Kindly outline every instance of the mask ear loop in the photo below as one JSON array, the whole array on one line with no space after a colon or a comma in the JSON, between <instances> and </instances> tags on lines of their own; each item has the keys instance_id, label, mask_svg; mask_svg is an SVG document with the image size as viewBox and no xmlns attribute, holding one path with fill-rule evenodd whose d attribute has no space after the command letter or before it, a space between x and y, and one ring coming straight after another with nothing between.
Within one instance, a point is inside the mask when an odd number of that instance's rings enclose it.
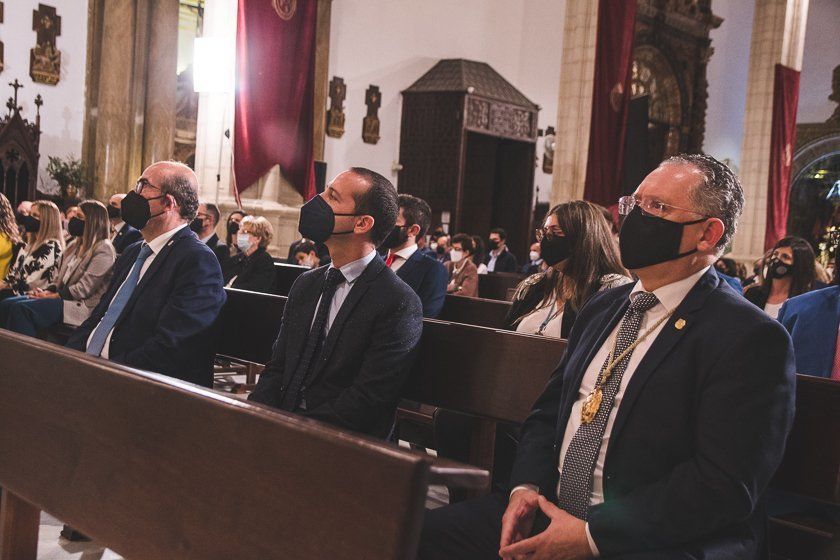
<instances>
[{"instance_id":1,"label":"mask ear loop","mask_svg":"<svg viewBox=\"0 0 840 560\"><path fill-rule=\"evenodd\" d=\"M680 223L683 227L689 225L695 225L704 222L711 218L705 217L701 219L688 222L674 222L676 223ZM675 260L687 256L691 255L699 251L696 247L694 249L677 255L677 256L670 260Z\"/></svg>"},{"instance_id":2,"label":"mask ear loop","mask_svg":"<svg viewBox=\"0 0 840 560\"><path fill-rule=\"evenodd\" d=\"M333 213L334 216L348 217L357 216L364 216L368 214L340 213ZM355 225L354 228L350 230L346 231L338 232L332 232L331 235L337 235L352 234L355 230Z\"/></svg>"}]
</instances>

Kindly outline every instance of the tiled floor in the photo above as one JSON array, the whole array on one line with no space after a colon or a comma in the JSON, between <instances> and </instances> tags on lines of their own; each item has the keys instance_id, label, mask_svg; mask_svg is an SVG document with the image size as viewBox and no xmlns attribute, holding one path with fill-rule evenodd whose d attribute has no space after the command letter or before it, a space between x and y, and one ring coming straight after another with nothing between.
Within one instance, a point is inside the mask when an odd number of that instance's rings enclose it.
<instances>
[{"instance_id":1,"label":"tiled floor","mask_svg":"<svg viewBox=\"0 0 840 560\"><path fill-rule=\"evenodd\" d=\"M38 560L121 560L122 557L100 545L94 542L71 542L59 537L63 525L60 521L42 512L39 536Z\"/></svg>"}]
</instances>

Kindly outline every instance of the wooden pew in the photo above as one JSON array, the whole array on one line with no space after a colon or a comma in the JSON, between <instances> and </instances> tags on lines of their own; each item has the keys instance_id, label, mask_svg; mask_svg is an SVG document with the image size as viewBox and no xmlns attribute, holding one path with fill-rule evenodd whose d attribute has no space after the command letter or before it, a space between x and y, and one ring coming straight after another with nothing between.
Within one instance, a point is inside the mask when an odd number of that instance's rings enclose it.
<instances>
[{"instance_id":1,"label":"wooden pew","mask_svg":"<svg viewBox=\"0 0 840 560\"><path fill-rule=\"evenodd\" d=\"M310 269L306 267L284 263L280 263L274 262L275 280L271 292L276 295L283 296L288 296L292 286L299 276Z\"/></svg>"},{"instance_id":2,"label":"wooden pew","mask_svg":"<svg viewBox=\"0 0 840 560\"><path fill-rule=\"evenodd\" d=\"M831 507L840 507L840 419L840 382L811 376L797 375L796 416L783 461L772 482L772 487L783 492L821 502ZM774 557L795 559L817 557L821 549L828 546L832 539L840 539L840 525L824 518L810 514L790 514L771 518L769 535L771 548Z\"/></svg>"},{"instance_id":3,"label":"wooden pew","mask_svg":"<svg viewBox=\"0 0 840 560\"><path fill-rule=\"evenodd\" d=\"M429 483L481 487L487 483L487 472L404 450L313 421L252 404L164 376L134 370L21 335L0 330L0 485L4 488L0 512L0 559L29 560L36 558L39 510L47 511L127 558L209 559L254 558L406 559L414 557Z\"/></svg>"},{"instance_id":4,"label":"wooden pew","mask_svg":"<svg viewBox=\"0 0 840 560\"><path fill-rule=\"evenodd\" d=\"M523 278L523 276L517 273L491 273L479 275L479 281L478 294L480 298L504 301L510 301L512 292Z\"/></svg>"},{"instance_id":5,"label":"wooden pew","mask_svg":"<svg viewBox=\"0 0 840 560\"><path fill-rule=\"evenodd\" d=\"M245 365L246 385L241 387L235 385L230 388L235 392L239 392L255 384L256 376L271 357L273 345L278 335L287 297L228 288L224 288L228 297L219 315L216 347L217 359Z\"/></svg>"},{"instance_id":6,"label":"wooden pew","mask_svg":"<svg viewBox=\"0 0 840 560\"><path fill-rule=\"evenodd\" d=\"M505 327L505 319L511 307L510 302L488 299L474 298L452 295L447 295L441 314L438 319L444 321L501 329Z\"/></svg>"}]
</instances>

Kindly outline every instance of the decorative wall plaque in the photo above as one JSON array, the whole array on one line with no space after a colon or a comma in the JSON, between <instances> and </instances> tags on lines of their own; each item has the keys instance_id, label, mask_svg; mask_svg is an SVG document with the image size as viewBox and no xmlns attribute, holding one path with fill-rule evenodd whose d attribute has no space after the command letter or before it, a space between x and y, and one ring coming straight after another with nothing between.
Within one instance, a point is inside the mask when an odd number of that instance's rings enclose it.
<instances>
[{"instance_id":1,"label":"decorative wall plaque","mask_svg":"<svg viewBox=\"0 0 840 560\"><path fill-rule=\"evenodd\" d=\"M61 54L56 45L57 37L61 35L61 17L56 15L56 8L40 4L37 10L33 10L33 30L37 32L36 45L30 52L30 75L33 81L53 85L57 84L60 78L60 72Z\"/></svg>"},{"instance_id":2,"label":"decorative wall plaque","mask_svg":"<svg viewBox=\"0 0 840 560\"><path fill-rule=\"evenodd\" d=\"M0 41L0 72L1 74L4 68L4 45L2 41ZM4 6L3 2L0 2L0 23L4 23Z\"/></svg>"},{"instance_id":3,"label":"decorative wall plaque","mask_svg":"<svg viewBox=\"0 0 840 560\"><path fill-rule=\"evenodd\" d=\"M367 116L363 119L363 131L362 135L364 143L376 144L380 138L379 132L380 128L380 121L378 117L378 110L381 105L381 97L379 87L374 85L370 85L366 93Z\"/></svg>"},{"instance_id":4,"label":"decorative wall plaque","mask_svg":"<svg viewBox=\"0 0 840 560\"><path fill-rule=\"evenodd\" d=\"M336 138L341 138L345 131L345 117L343 105L346 94L346 87L343 78L334 76L330 82L329 90L330 106L327 112L327 119L326 134L331 137Z\"/></svg>"}]
</instances>

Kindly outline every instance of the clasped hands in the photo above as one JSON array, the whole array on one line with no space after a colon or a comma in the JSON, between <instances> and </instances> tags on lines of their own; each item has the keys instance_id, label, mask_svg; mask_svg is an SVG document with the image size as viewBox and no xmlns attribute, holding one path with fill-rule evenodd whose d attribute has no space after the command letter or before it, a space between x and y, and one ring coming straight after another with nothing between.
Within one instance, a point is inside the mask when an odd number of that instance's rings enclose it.
<instances>
[{"instance_id":1,"label":"clasped hands","mask_svg":"<svg viewBox=\"0 0 840 560\"><path fill-rule=\"evenodd\" d=\"M31 291L27 293L27 296L38 299L43 299L56 298L60 297L58 293L47 290L40 289L36 289Z\"/></svg>"},{"instance_id":2,"label":"clasped hands","mask_svg":"<svg viewBox=\"0 0 840 560\"><path fill-rule=\"evenodd\" d=\"M562 510L535 491L528 489L519 489L511 495L508 506L502 519L502 525L499 556L504 560L559 560L593 558L586 534L585 522ZM546 530L529 538L537 511L542 511L550 520L550 524Z\"/></svg>"}]
</instances>

